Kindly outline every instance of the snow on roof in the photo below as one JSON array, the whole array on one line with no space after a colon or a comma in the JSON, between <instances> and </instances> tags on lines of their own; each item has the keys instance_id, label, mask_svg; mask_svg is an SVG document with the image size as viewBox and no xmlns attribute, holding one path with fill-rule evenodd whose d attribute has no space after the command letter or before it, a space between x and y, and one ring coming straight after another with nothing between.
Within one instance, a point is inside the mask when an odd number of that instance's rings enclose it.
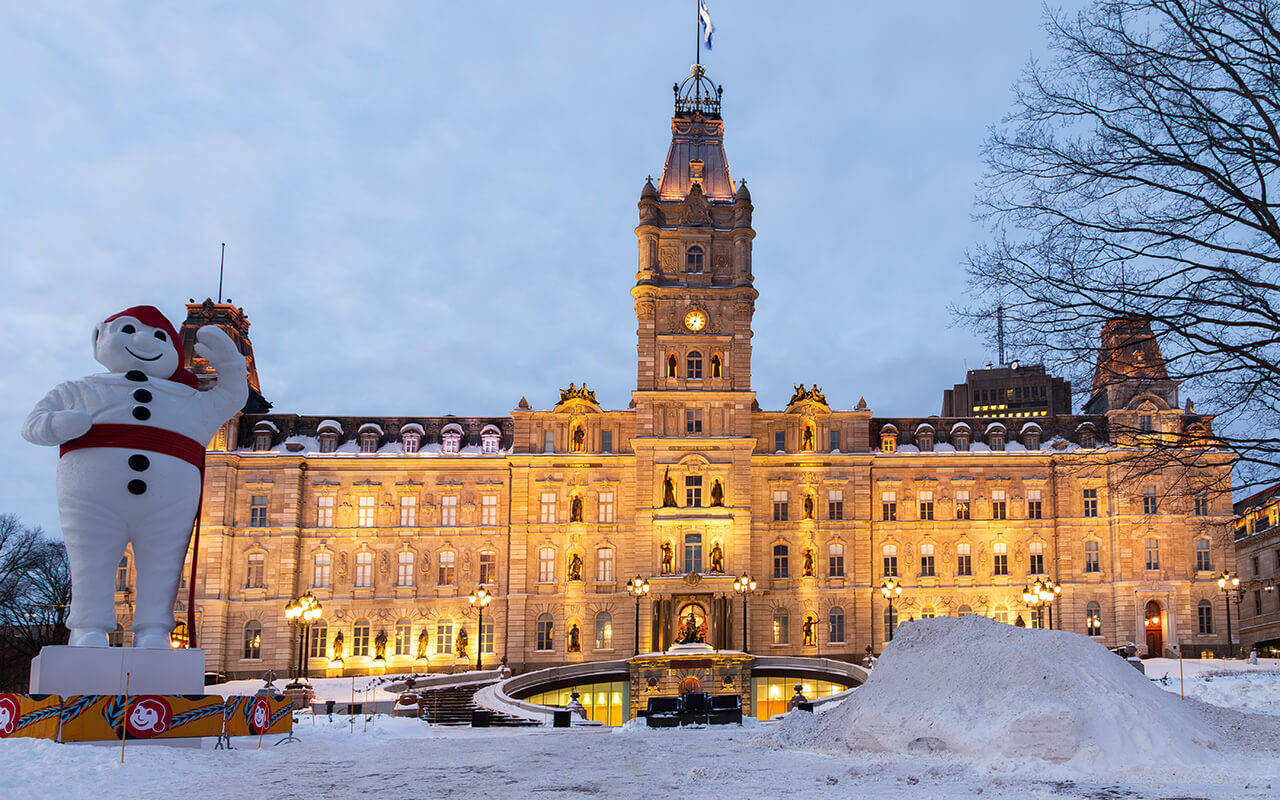
<instances>
[{"instance_id":1,"label":"snow on roof","mask_svg":"<svg viewBox=\"0 0 1280 800\"><path fill-rule=\"evenodd\" d=\"M494 434L501 435L500 429L495 425L491 424L487 424L481 431L481 436L488 434Z\"/></svg>"},{"instance_id":2,"label":"snow on roof","mask_svg":"<svg viewBox=\"0 0 1280 800\"><path fill-rule=\"evenodd\" d=\"M463 432L461 426L456 423L449 423L441 429L441 434L450 433L455 433L460 434Z\"/></svg>"},{"instance_id":3,"label":"snow on roof","mask_svg":"<svg viewBox=\"0 0 1280 800\"><path fill-rule=\"evenodd\" d=\"M986 427L985 432L989 433L993 431L993 430L997 430L1002 432L1006 429L1004 423L997 421L992 422Z\"/></svg>"},{"instance_id":4,"label":"snow on roof","mask_svg":"<svg viewBox=\"0 0 1280 800\"><path fill-rule=\"evenodd\" d=\"M376 423L368 422L361 425L358 430L359 433L363 433L367 431L371 431L376 432L379 436L383 436L383 429Z\"/></svg>"},{"instance_id":5,"label":"snow on roof","mask_svg":"<svg viewBox=\"0 0 1280 800\"><path fill-rule=\"evenodd\" d=\"M1024 433L1031 430L1040 431L1041 427L1036 422L1032 421L1028 421L1021 427L1020 432Z\"/></svg>"},{"instance_id":6,"label":"snow on roof","mask_svg":"<svg viewBox=\"0 0 1280 800\"><path fill-rule=\"evenodd\" d=\"M922 422L916 427L915 431L917 434L921 432L934 432L934 427L930 424L926 422Z\"/></svg>"},{"instance_id":7,"label":"snow on roof","mask_svg":"<svg viewBox=\"0 0 1280 800\"><path fill-rule=\"evenodd\" d=\"M257 431L260 429L265 429L279 434L279 428L269 420L264 419L255 423L253 430Z\"/></svg>"},{"instance_id":8,"label":"snow on roof","mask_svg":"<svg viewBox=\"0 0 1280 800\"><path fill-rule=\"evenodd\" d=\"M951 429L953 432L962 430L965 431L970 431L970 426L966 423L962 421L954 424Z\"/></svg>"},{"instance_id":9,"label":"snow on roof","mask_svg":"<svg viewBox=\"0 0 1280 800\"><path fill-rule=\"evenodd\" d=\"M401 426L400 431L402 435L406 433L416 433L420 435L424 435L424 430L423 426L415 422L410 422Z\"/></svg>"},{"instance_id":10,"label":"snow on roof","mask_svg":"<svg viewBox=\"0 0 1280 800\"><path fill-rule=\"evenodd\" d=\"M317 432L328 430L332 430L340 434L343 433L342 426L335 420L327 419L319 423L317 427Z\"/></svg>"}]
</instances>

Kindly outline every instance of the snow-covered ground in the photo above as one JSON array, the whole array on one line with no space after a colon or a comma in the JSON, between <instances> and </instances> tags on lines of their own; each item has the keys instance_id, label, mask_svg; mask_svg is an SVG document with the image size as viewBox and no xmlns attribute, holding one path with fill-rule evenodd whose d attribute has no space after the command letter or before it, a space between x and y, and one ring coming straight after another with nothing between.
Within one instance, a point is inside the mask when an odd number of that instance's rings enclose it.
<instances>
[{"instance_id":1,"label":"snow-covered ground","mask_svg":"<svg viewBox=\"0 0 1280 800\"><path fill-rule=\"evenodd\" d=\"M1053 674L1041 674L1046 654L1074 648L1074 641L1001 625L995 634L1037 637L1010 641L1013 657L986 641L981 673L992 683L1009 684L1012 710L975 708L975 696L954 680L976 654L957 647L947 631L927 631L936 646L948 648L948 660L933 663L933 675L893 673L894 663L930 656L926 645L912 657L909 635L894 643L869 683L840 705L815 716L796 712L768 725L698 729L441 729L410 719L328 717L300 715L295 729L301 742L256 749L256 739L236 739L232 752L129 745L123 767L118 747L60 745L28 739L0 740L0 798L20 800L211 799L248 794L256 800L295 798L536 798L589 795L617 798L703 797L814 798L1093 798L1273 798L1280 786L1280 665L1188 661L1183 664L1188 701L1179 700L1178 661L1146 661L1149 680L1130 681L1127 664L1101 661L1092 674L1081 674L1079 664L1061 663ZM934 729L939 740L969 729L989 746L969 753L958 743L932 752L849 749L861 707L904 705L903 720L927 717L909 709L926 707L941 719ZM1079 753L1100 742L1128 759L1079 758L1048 761L1024 754L1000 754L1002 724L1021 719L1042 719L1045 711L1086 715L1070 732ZM1202 751L1162 753L1161 746L1182 747L1188 738L1212 737L1214 747ZM350 699L350 679L316 688L340 701ZM1028 741L1068 730L1059 726L1017 729ZM251 681L217 690L255 691L262 682ZM1037 698L1037 681L1053 688ZM1080 709L1081 698L1092 698L1093 708Z\"/></svg>"}]
</instances>

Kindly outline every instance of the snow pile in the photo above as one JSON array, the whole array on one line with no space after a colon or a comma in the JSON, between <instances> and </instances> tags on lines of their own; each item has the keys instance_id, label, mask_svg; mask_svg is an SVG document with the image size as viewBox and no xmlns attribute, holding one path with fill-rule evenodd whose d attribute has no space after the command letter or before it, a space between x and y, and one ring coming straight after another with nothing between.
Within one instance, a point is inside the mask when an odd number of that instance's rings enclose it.
<instances>
[{"instance_id":1,"label":"snow pile","mask_svg":"<svg viewBox=\"0 0 1280 800\"><path fill-rule=\"evenodd\" d=\"M805 731L787 730L785 745L823 747L839 741L854 749L910 753L949 752L978 757L1045 758L1091 772L1137 766L1166 767L1205 761L1218 746L1214 729L1199 707L1160 689L1122 659L1087 638L1068 632L1022 629L975 615L924 620L902 626L867 681L840 707L818 717Z\"/></svg>"}]
</instances>

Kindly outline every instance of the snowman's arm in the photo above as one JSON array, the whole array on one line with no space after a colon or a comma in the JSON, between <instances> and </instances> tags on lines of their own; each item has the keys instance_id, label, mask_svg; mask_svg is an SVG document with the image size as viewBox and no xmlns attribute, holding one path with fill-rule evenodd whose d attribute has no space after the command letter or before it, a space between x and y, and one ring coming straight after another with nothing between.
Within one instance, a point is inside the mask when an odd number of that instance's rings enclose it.
<instances>
[{"instance_id":1,"label":"snowman's arm","mask_svg":"<svg viewBox=\"0 0 1280 800\"><path fill-rule=\"evenodd\" d=\"M247 364L245 359L229 336L217 325L204 325L197 330L197 342L194 349L197 354L207 359L217 373L217 380L214 388L200 394L201 401L208 410L209 421L216 428L243 408L248 398Z\"/></svg>"},{"instance_id":2,"label":"snowman's arm","mask_svg":"<svg viewBox=\"0 0 1280 800\"><path fill-rule=\"evenodd\" d=\"M45 395L25 420L22 429L22 437L35 445L56 446L81 436L88 431L93 421L87 401L90 393L88 385L82 381L70 381L59 385Z\"/></svg>"}]
</instances>

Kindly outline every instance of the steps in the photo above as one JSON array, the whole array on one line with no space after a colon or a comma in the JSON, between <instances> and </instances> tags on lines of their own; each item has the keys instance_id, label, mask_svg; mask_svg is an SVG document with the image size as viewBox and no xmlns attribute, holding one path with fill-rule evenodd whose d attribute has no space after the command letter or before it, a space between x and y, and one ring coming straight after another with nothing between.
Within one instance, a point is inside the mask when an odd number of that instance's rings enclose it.
<instances>
[{"instance_id":1,"label":"steps","mask_svg":"<svg viewBox=\"0 0 1280 800\"><path fill-rule=\"evenodd\" d=\"M474 694L485 684L473 684L467 686L420 690L416 692L420 697L420 718L433 725L452 726L458 727L471 725L472 711L480 707L474 702ZM539 722L514 716L498 711L490 711L490 725L494 727L525 727L540 726Z\"/></svg>"}]
</instances>

